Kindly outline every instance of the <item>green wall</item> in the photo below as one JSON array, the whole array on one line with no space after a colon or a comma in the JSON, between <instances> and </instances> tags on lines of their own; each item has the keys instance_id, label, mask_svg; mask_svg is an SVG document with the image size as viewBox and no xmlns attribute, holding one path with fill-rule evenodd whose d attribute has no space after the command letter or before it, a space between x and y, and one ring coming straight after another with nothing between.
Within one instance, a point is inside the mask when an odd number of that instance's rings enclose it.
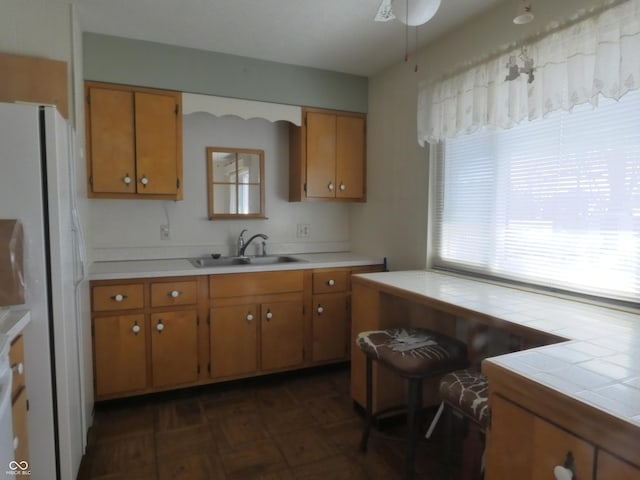
<instances>
[{"instance_id":1,"label":"green wall","mask_svg":"<svg viewBox=\"0 0 640 480\"><path fill-rule=\"evenodd\" d=\"M83 36L83 64L85 80L89 80L160 88L179 91L285 104L360 112L367 112L368 92L368 81L366 77L260 60L208 51L85 32Z\"/></svg>"}]
</instances>

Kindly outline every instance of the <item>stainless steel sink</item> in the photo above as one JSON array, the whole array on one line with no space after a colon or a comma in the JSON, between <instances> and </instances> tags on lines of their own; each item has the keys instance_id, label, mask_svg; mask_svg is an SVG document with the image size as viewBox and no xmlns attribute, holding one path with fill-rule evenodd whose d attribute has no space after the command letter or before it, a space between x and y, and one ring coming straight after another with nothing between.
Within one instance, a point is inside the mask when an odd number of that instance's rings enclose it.
<instances>
[{"instance_id":1,"label":"stainless steel sink","mask_svg":"<svg viewBox=\"0 0 640 480\"><path fill-rule=\"evenodd\" d=\"M215 258L212 256L207 256L192 258L189 259L192 265L198 268L206 268L228 266L259 265L273 265L287 263L301 262L304 261L294 257L283 255L269 255L265 256L252 256L230 257L221 257Z\"/></svg>"}]
</instances>

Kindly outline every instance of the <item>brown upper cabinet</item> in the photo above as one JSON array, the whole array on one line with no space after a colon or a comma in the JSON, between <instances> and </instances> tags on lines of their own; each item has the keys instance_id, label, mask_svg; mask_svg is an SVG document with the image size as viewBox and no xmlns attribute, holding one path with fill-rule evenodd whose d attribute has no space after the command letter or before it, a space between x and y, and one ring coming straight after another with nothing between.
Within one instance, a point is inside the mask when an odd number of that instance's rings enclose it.
<instances>
[{"instance_id":1,"label":"brown upper cabinet","mask_svg":"<svg viewBox=\"0 0 640 480\"><path fill-rule=\"evenodd\" d=\"M181 200L183 195L182 182L182 120L180 92L167 91L92 82L85 82L87 153L89 190L89 196L96 198L148 198Z\"/></svg>"},{"instance_id":2,"label":"brown upper cabinet","mask_svg":"<svg viewBox=\"0 0 640 480\"><path fill-rule=\"evenodd\" d=\"M290 133L290 182L289 201L365 201L366 195L365 181L366 161L366 120L363 114L328 111L312 109L303 109L303 122L301 127L291 126Z\"/></svg>"}]
</instances>

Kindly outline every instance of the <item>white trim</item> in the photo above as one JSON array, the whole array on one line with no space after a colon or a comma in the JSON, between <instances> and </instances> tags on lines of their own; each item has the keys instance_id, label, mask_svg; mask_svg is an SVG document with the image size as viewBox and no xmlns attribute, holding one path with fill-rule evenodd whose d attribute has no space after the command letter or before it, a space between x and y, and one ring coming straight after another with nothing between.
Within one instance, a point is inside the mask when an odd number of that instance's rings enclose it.
<instances>
[{"instance_id":1,"label":"white trim","mask_svg":"<svg viewBox=\"0 0 640 480\"><path fill-rule=\"evenodd\" d=\"M272 122L285 120L301 127L302 116L301 107L295 106L223 97L186 93L182 93L182 102L183 114L187 114L199 112L205 112L216 116L233 115L245 119L258 118L262 118Z\"/></svg>"}]
</instances>

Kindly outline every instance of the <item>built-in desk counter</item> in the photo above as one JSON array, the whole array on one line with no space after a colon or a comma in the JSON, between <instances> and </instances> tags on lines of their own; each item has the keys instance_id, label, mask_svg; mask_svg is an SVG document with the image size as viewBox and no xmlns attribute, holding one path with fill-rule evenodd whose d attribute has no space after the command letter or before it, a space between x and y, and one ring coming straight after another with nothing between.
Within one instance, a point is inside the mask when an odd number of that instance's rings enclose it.
<instances>
[{"instance_id":1,"label":"built-in desk counter","mask_svg":"<svg viewBox=\"0 0 640 480\"><path fill-rule=\"evenodd\" d=\"M358 331L374 328L386 328L403 325L422 326L455 332L447 323L455 324L456 319L468 319L523 336L538 338L539 342L552 344L487 359L483 363L483 371L489 376L492 401L495 395L505 398L553 424L574 433L594 447L594 458L606 458L598 453L606 450L636 465L640 465L640 327L639 313L622 311L561 298L429 271L403 271L356 275L352 279L353 295L352 323L355 335ZM352 398L362 404L361 387L361 353L354 348L352 358ZM395 379L378 377L377 384L385 387L378 389L377 408L381 410L398 399L391 392ZM488 437L488 480L497 479L497 475L491 476L492 448L491 436L499 432L490 431ZM555 461L562 466L566 451ZM594 478L605 478L594 473ZM497 455L506 456L504 450Z\"/></svg>"}]
</instances>

